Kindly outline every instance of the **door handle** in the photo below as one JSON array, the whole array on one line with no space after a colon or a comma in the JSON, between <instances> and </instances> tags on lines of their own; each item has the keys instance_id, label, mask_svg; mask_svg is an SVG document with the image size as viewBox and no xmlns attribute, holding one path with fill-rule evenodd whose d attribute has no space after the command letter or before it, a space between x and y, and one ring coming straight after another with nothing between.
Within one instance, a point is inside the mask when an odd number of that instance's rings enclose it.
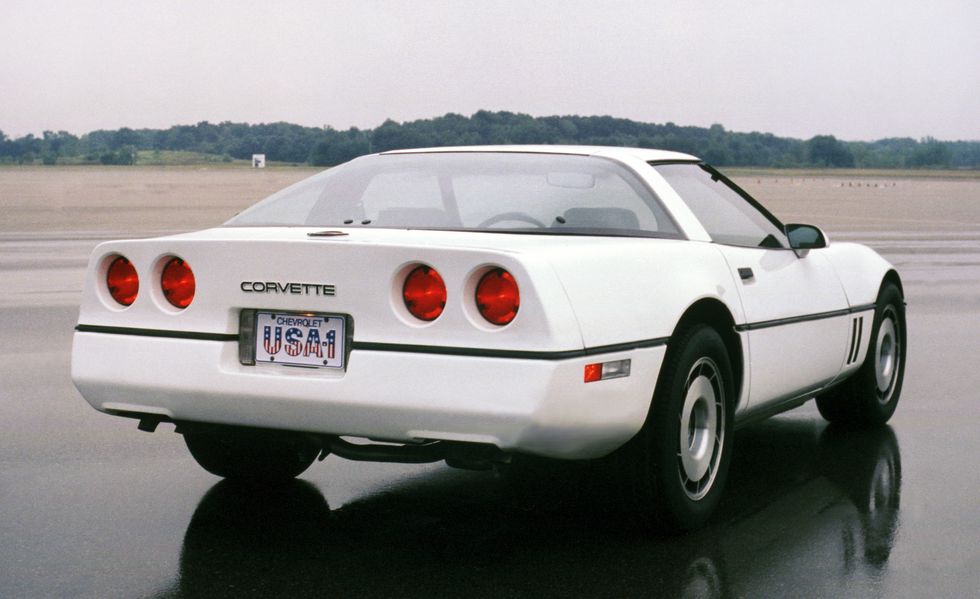
<instances>
[{"instance_id":1,"label":"door handle","mask_svg":"<svg viewBox=\"0 0 980 599\"><path fill-rule=\"evenodd\" d=\"M743 281L755 278L752 268L742 267L738 269L738 273L740 277Z\"/></svg>"}]
</instances>

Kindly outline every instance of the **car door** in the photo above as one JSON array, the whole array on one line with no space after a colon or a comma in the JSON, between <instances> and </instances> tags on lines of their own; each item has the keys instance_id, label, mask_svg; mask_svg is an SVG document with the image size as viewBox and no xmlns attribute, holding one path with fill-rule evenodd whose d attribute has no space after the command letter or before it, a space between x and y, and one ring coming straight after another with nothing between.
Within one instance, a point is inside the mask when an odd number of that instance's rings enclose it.
<instances>
[{"instance_id":1,"label":"car door","mask_svg":"<svg viewBox=\"0 0 980 599\"><path fill-rule=\"evenodd\" d=\"M747 401L740 406L741 410L752 410L817 389L833 380L839 373L844 362L851 326L846 295L832 266L819 250L811 250L801 257L791 250L781 223L747 194L710 167L695 163L675 163L654 166L693 212L724 256L736 281L743 312L737 319L736 329L743 335L747 357Z\"/></svg>"},{"instance_id":2,"label":"car door","mask_svg":"<svg viewBox=\"0 0 980 599\"><path fill-rule=\"evenodd\" d=\"M838 375L842 366L851 325L847 309L847 299L832 267L816 250L799 259L793 251L780 249L762 249L722 246L721 250L733 271L739 276L740 285L738 289L746 320L735 327L748 338L751 376L747 408L755 409L768 402L789 398L825 385Z\"/></svg>"}]
</instances>

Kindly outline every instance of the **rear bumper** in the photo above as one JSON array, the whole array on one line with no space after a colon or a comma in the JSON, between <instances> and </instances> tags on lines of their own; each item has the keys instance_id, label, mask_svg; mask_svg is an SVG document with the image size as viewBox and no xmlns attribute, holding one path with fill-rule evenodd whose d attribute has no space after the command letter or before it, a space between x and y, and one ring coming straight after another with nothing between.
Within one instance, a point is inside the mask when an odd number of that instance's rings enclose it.
<instances>
[{"instance_id":1,"label":"rear bumper","mask_svg":"<svg viewBox=\"0 0 980 599\"><path fill-rule=\"evenodd\" d=\"M630 439L642 427L666 348L662 346L618 351L605 354L554 360L447 355L354 349L345 372L322 369L309 370L268 364L244 366L238 362L238 342L194 339L179 339L76 331L73 344L72 379L84 398L97 410L156 414L170 419L356 436L393 441L444 440L491 444L502 449L568 459L602 457ZM585 364L631 358L631 374L627 377L587 383L582 382Z\"/></svg>"}]
</instances>

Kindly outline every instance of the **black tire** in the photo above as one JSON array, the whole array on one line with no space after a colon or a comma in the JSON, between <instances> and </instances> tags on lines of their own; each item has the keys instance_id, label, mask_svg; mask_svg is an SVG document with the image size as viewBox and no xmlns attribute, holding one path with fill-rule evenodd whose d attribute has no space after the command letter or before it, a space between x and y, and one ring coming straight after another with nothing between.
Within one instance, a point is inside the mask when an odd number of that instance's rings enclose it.
<instances>
[{"instance_id":1,"label":"black tire","mask_svg":"<svg viewBox=\"0 0 980 599\"><path fill-rule=\"evenodd\" d=\"M831 389L822 393L816 397L816 404L819 412L822 417L829 422L833 423L844 424L852 422L854 409L849 400L849 392L846 385L839 385Z\"/></svg>"},{"instance_id":2,"label":"black tire","mask_svg":"<svg viewBox=\"0 0 980 599\"><path fill-rule=\"evenodd\" d=\"M830 422L862 427L879 425L887 422L894 413L900 397L904 376L906 357L906 338L905 305L900 291L894 284L885 282L878 296L867 356L860 369L841 385L816 398L817 407L822 416Z\"/></svg>"},{"instance_id":3,"label":"black tire","mask_svg":"<svg viewBox=\"0 0 980 599\"><path fill-rule=\"evenodd\" d=\"M240 481L269 482L283 482L294 478L306 470L318 456L321 447L312 438L304 434L232 427L208 427L183 431L185 442L191 454L200 466L216 476Z\"/></svg>"},{"instance_id":4,"label":"black tire","mask_svg":"<svg viewBox=\"0 0 980 599\"><path fill-rule=\"evenodd\" d=\"M732 454L735 395L729 355L719 334L709 326L697 325L675 336L665 360L645 425L631 441L613 456L623 480L620 481L629 511L645 525L661 532L678 532L703 526L715 509L724 490Z\"/></svg>"}]
</instances>

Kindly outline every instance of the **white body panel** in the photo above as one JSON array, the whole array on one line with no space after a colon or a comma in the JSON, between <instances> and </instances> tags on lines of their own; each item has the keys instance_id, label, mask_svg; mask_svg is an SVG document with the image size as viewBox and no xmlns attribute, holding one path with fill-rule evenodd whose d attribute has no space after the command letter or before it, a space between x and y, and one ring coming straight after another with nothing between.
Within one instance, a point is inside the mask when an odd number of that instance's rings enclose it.
<instances>
[{"instance_id":1,"label":"white body panel","mask_svg":"<svg viewBox=\"0 0 980 599\"><path fill-rule=\"evenodd\" d=\"M844 289L850 305L867 305L875 302L885 273L893 268L891 264L869 247L854 243L842 242L835 242L819 252L832 266Z\"/></svg>"},{"instance_id":2,"label":"white body panel","mask_svg":"<svg viewBox=\"0 0 980 599\"><path fill-rule=\"evenodd\" d=\"M615 160L633 169L660 199L686 239L391 229L364 227L335 228L342 236L310 237L324 227L227 227L168 237L100 244L91 256L73 349L72 378L85 399L98 410L163 416L170 419L296 430L397 441L446 440L493 444L504 449L567 459L603 456L627 441L643 426L670 341L684 313L697 302L708 299L728 312L737 332L727 331L743 358L738 416L831 384L854 371L865 358L876 292L891 266L867 248L839 243L798 259L792 251L737 248L714 244L682 199L646 161L694 159L682 154L636 149L517 147L492 151L583 153ZM241 310L300 311L350 316L354 345L345 369L304 369L274 364L242 365L237 350ZM492 326L479 315L473 294L480 275L497 266L510 271L520 288L520 311L507 326ZM437 269L446 284L447 298L443 314L430 323L410 316L401 297L406 272L419 262ZM183 311L168 304L159 286L161 270L171 255L184 259L196 273L195 300ZM115 255L126 255L141 277L140 293L131 307L117 305L106 289L106 269ZM631 359L630 376L588 383L582 379L586 364ZM334 293L256 292L254 282L330 286ZM746 282L737 275L739 267L752 267L755 279ZM860 317L867 328L859 343L853 334ZM479 148L449 148L432 151L475 151Z\"/></svg>"},{"instance_id":3,"label":"white body panel","mask_svg":"<svg viewBox=\"0 0 980 599\"><path fill-rule=\"evenodd\" d=\"M741 281L738 290L744 311L749 351L748 409L755 409L766 403L792 397L808 389L816 389L830 382L839 374L847 347L850 321L846 314L812 321L786 322L812 315L839 312L848 308L847 299L831 266L816 249L801 259L791 250L720 246L733 272L746 268L752 269L752 277Z\"/></svg>"},{"instance_id":4,"label":"white body panel","mask_svg":"<svg viewBox=\"0 0 980 599\"><path fill-rule=\"evenodd\" d=\"M272 364L239 365L237 341L168 339L86 332L77 332L73 354L73 379L83 395L99 410L160 414L172 419L303 430L404 441L423 439L464 440L558 457L597 457L624 443L642 427L665 351L663 342L658 347L609 351L604 346L668 337L700 281L700 294L717 294L719 287L705 283L726 273L717 247L669 240L610 238L599 249L594 239L388 230L351 230L345 238L309 238L307 228L242 229L213 230L164 238L104 243L94 250L90 267L95 273L115 255L125 254L140 272L154 272L170 254L183 258L199 273L195 301L183 312L169 306L150 280L131 307L121 308L99 288L104 276L89 277L79 321L94 327L126 327L135 320L145 329L235 335L240 309L311 311L352 315L356 342L493 350L571 352L600 347L598 354L568 359L516 359L353 350L347 371L307 370ZM466 303L476 274L489 263L509 269L521 285L521 312L510 326L499 328L487 324ZM433 323L421 323L404 312L397 273L416 261L438 268L446 283L450 300L443 315ZM241 281L305 281L335 285L335 297L242 292ZM582 381L585 363L631 358L632 376L587 385ZM660 274L637 287L623 274L643 267ZM389 276L371 277L347 265L366 263ZM682 281L683 288L664 287L663 279ZM730 282L722 294L735 298ZM614 256L629 257L610 268Z\"/></svg>"},{"instance_id":5,"label":"white body panel","mask_svg":"<svg viewBox=\"0 0 980 599\"><path fill-rule=\"evenodd\" d=\"M733 314L741 312L734 281L727 269L719 247L713 244L651 239L608 239L591 242L587 251L581 253L570 251L567 245L548 252L547 256L563 285L581 329L585 347L595 347L636 340L669 336L685 311L699 299L708 298L717 299L726 305Z\"/></svg>"},{"instance_id":6,"label":"white body panel","mask_svg":"<svg viewBox=\"0 0 980 599\"><path fill-rule=\"evenodd\" d=\"M354 315L357 339L376 342L551 351L582 348L582 340L562 287L549 263L534 253L521 252L532 241L525 236L451 232L347 229L348 236L321 238L307 236L319 228L275 228L223 228L170 237L100 244L94 251L88 268L95 272L113 256L124 253L141 273L157 272L165 257L173 254L187 261L198 274L195 301L184 311L171 307L148 277L143 277L146 288L131 306L123 308L115 304L103 287L104 276L87 279L78 321L91 325L131 326L138 321L143 328L216 333L238 333L238 312L243 308L311 311ZM509 327L495 328L466 311L466 284L479 269L491 263L510 270L521 284L522 301L520 315ZM425 262L439 271L446 282L449 299L445 312L435 322L427 323L412 318L402 304L397 276L407 265ZM301 282L335 285L336 296L241 292L242 281Z\"/></svg>"},{"instance_id":7,"label":"white body panel","mask_svg":"<svg viewBox=\"0 0 980 599\"><path fill-rule=\"evenodd\" d=\"M72 375L81 393L99 410L156 414L176 419L360 436L392 441L433 439L490 443L507 450L518 450L551 456L584 458L602 456L631 438L641 427L666 348L661 347L608 354L608 359L632 358L635 376L589 384L582 383L582 369L595 356L553 361L467 357L354 350L346 372L302 369L271 365L244 366L238 363L237 343L153 338L78 332L74 339Z\"/></svg>"}]
</instances>

